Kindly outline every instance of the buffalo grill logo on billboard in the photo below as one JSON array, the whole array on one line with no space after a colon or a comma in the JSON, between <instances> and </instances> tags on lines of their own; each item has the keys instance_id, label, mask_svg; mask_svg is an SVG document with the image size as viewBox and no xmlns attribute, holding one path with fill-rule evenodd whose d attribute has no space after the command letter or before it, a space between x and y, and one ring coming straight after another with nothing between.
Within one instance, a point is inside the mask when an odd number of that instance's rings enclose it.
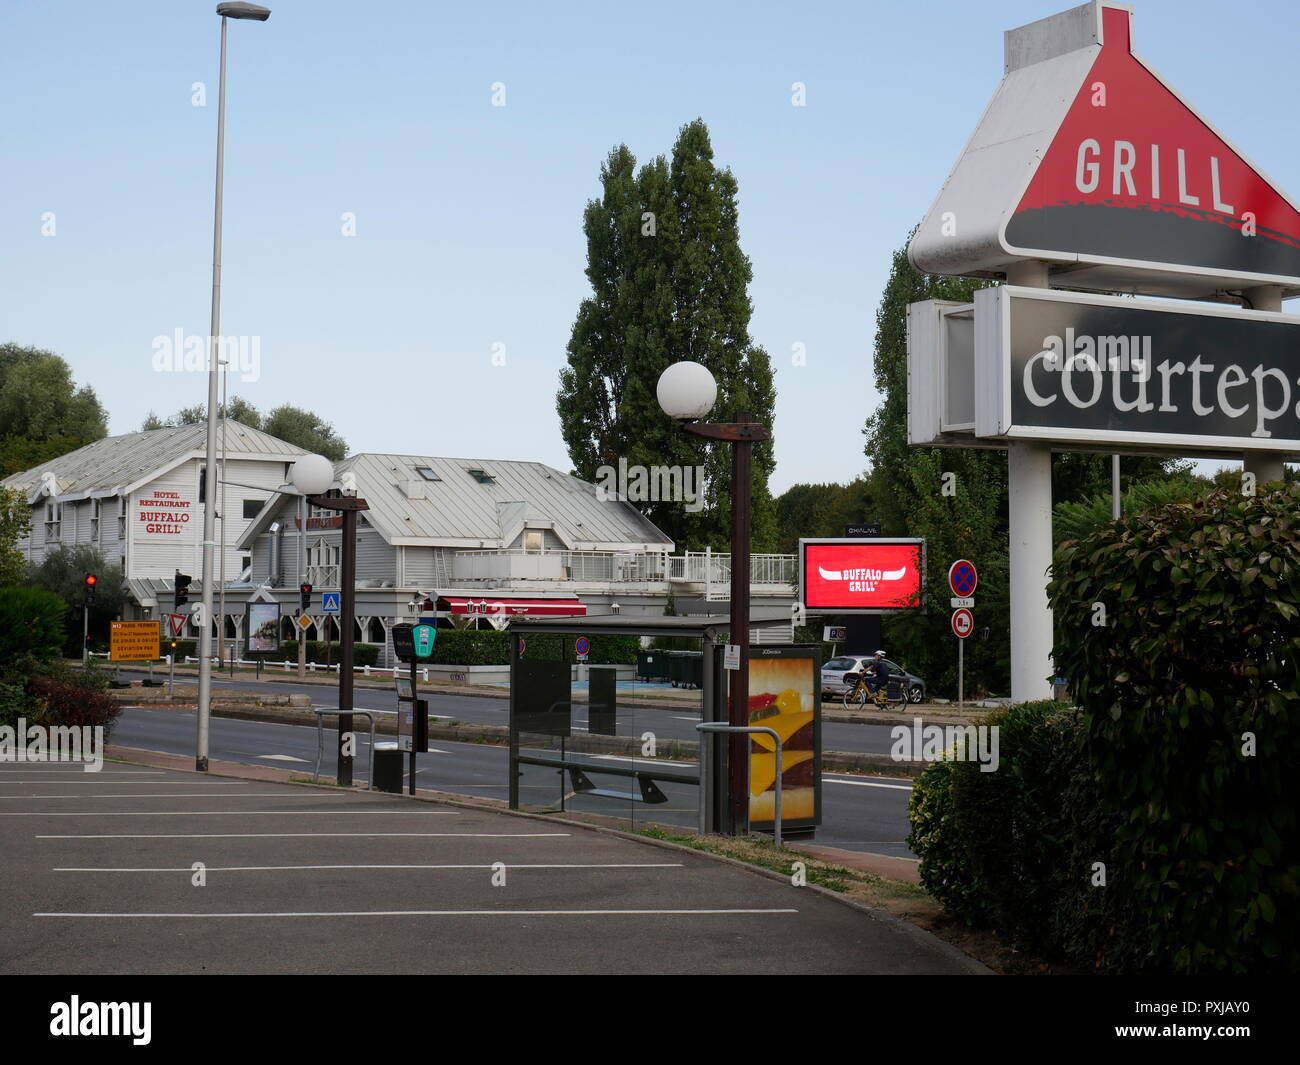
<instances>
[{"instance_id":1,"label":"buffalo grill logo on billboard","mask_svg":"<svg viewBox=\"0 0 1300 1065\"><path fill-rule=\"evenodd\" d=\"M806 610L826 613L883 612L921 607L922 584L922 545L920 540L800 540L801 600Z\"/></svg>"},{"instance_id":2,"label":"buffalo grill logo on billboard","mask_svg":"<svg viewBox=\"0 0 1300 1065\"><path fill-rule=\"evenodd\" d=\"M1213 272L1228 271L1292 278L1300 277L1300 212L1131 52L1129 10L1103 6L1103 46L1004 231L1004 244L1013 251L1041 250L1095 258L1179 264Z\"/></svg>"}]
</instances>

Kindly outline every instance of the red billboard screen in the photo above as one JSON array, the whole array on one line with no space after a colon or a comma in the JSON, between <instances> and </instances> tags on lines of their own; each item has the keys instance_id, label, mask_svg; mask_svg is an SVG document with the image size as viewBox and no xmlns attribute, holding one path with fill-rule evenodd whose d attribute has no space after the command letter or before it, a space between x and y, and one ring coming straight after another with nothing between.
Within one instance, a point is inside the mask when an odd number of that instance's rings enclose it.
<instances>
[{"instance_id":1,"label":"red billboard screen","mask_svg":"<svg viewBox=\"0 0 1300 1065\"><path fill-rule=\"evenodd\" d=\"M924 561L924 542L918 539L830 540L800 540L800 598L806 610L824 613L876 613L919 608L922 604Z\"/></svg>"}]
</instances>

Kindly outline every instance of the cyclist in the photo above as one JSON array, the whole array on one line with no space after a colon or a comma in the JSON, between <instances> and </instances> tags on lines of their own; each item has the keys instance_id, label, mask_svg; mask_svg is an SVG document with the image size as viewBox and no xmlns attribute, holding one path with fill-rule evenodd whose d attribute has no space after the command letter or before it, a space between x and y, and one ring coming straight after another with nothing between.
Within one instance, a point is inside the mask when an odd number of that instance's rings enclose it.
<instances>
[{"instance_id":1,"label":"cyclist","mask_svg":"<svg viewBox=\"0 0 1300 1065\"><path fill-rule=\"evenodd\" d=\"M878 690L887 691L887 683L890 672L889 666L884 659L884 650L878 650L874 655L872 660L867 664L864 671L865 675L864 679L873 696Z\"/></svg>"}]
</instances>

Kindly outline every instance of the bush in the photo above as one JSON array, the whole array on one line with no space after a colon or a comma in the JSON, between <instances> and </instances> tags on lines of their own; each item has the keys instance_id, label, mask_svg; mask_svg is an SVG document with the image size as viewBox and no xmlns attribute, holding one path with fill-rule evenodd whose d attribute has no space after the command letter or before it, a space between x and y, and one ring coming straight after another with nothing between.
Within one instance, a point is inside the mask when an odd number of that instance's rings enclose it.
<instances>
[{"instance_id":1,"label":"bush","mask_svg":"<svg viewBox=\"0 0 1300 1065\"><path fill-rule=\"evenodd\" d=\"M328 660L331 665L338 665L341 653L341 644L337 642L307 641L306 661L318 664L326 664L328 647ZM373 666L377 663L382 645L356 642L353 647L353 662L356 667ZM297 661L299 652L297 640L281 641L279 652L266 653L263 657L269 661Z\"/></svg>"},{"instance_id":2,"label":"bush","mask_svg":"<svg viewBox=\"0 0 1300 1065\"><path fill-rule=\"evenodd\" d=\"M1300 789L1291 761L1300 731L1300 485L1250 497L1228 492L1126 518L1058 551L1049 592L1058 622L1056 660L1085 710L1082 726L1102 801L1118 816L1111 881L1130 895L1138 917L1128 958L1150 957L1144 966L1186 973L1296 971L1300 966L1300 855L1295 842ZM1097 602L1106 608L1106 626L1091 623Z\"/></svg>"},{"instance_id":3,"label":"bush","mask_svg":"<svg viewBox=\"0 0 1300 1065\"><path fill-rule=\"evenodd\" d=\"M103 727L106 742L121 711L121 704L105 693L94 691L82 686L42 676L34 676L28 680L27 692L37 704L30 721L44 726Z\"/></svg>"},{"instance_id":4,"label":"bush","mask_svg":"<svg viewBox=\"0 0 1300 1065\"><path fill-rule=\"evenodd\" d=\"M0 662L7 666L19 660L32 659L45 662L60 655L65 637L64 623L67 612L66 604L57 596L40 588L6 587L0 589Z\"/></svg>"},{"instance_id":5,"label":"bush","mask_svg":"<svg viewBox=\"0 0 1300 1065\"><path fill-rule=\"evenodd\" d=\"M454 665L507 665L510 659L510 632L500 631L443 629L439 628L430 663ZM640 642L638 636L604 636L590 637L591 649L588 664L635 664ZM566 655L573 662L573 642L577 636L549 633L527 635L525 657L536 660L564 661Z\"/></svg>"}]
</instances>

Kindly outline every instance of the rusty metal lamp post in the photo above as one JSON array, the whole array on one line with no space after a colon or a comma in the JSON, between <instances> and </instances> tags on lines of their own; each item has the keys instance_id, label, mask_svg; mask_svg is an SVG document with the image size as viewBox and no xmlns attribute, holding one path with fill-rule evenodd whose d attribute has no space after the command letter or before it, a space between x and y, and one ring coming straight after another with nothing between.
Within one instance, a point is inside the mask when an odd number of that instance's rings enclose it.
<instances>
[{"instance_id":1,"label":"rusty metal lamp post","mask_svg":"<svg viewBox=\"0 0 1300 1065\"><path fill-rule=\"evenodd\" d=\"M707 368L698 363L686 361L667 367L657 385L657 400L666 414L682 423L683 432L706 439L732 444L732 511L730 594L730 639L739 649L738 665L730 677L728 723L732 726L749 726L750 545L752 517L752 451L754 442L770 439L770 431L747 411L737 412L735 423L706 423L698 421L709 414L717 398L716 382ZM748 734L731 734L728 747L727 827L731 835L739 835L748 825Z\"/></svg>"}]
</instances>

